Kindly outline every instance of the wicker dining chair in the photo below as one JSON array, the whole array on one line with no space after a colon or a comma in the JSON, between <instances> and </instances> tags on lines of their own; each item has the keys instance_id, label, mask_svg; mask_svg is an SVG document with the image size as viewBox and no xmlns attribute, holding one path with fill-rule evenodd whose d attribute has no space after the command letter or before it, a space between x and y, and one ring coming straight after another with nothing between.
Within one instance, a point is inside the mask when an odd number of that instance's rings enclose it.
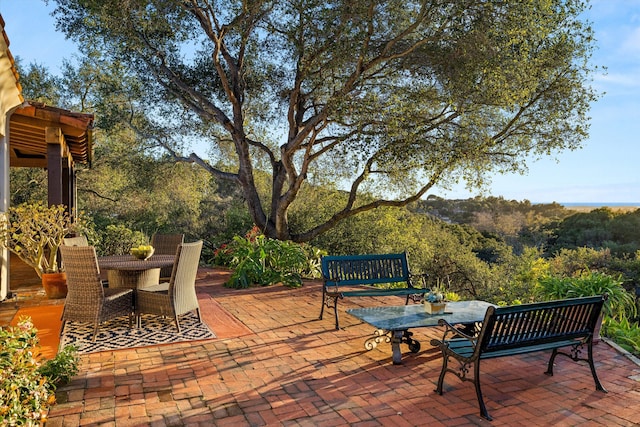
<instances>
[{"instance_id":1,"label":"wicker dining chair","mask_svg":"<svg viewBox=\"0 0 640 427\"><path fill-rule=\"evenodd\" d=\"M160 284L154 287L136 290L136 309L137 325L141 327L141 314L152 314L173 317L179 333L180 330L179 316L195 310L199 320L201 323L200 310L195 290L195 283L203 241L199 241L192 243L183 243L178 246L175 264L168 284Z\"/></svg>"},{"instance_id":2,"label":"wicker dining chair","mask_svg":"<svg viewBox=\"0 0 640 427\"><path fill-rule=\"evenodd\" d=\"M134 311L133 304L134 292L130 289L106 289L102 286L95 248L91 246L70 246L62 245L60 249L67 277L68 291L64 306L62 317L62 331L66 322L70 321L92 323L94 327L92 341L95 341L99 325L105 321L125 315L129 317L129 324L131 328Z\"/></svg>"},{"instance_id":3,"label":"wicker dining chair","mask_svg":"<svg viewBox=\"0 0 640 427\"><path fill-rule=\"evenodd\" d=\"M68 237L63 239L63 244L66 246L89 246L89 244L86 236L82 235L79 235L74 237ZM108 275L106 271L101 271L100 276L103 286L108 287Z\"/></svg>"},{"instance_id":4,"label":"wicker dining chair","mask_svg":"<svg viewBox=\"0 0 640 427\"><path fill-rule=\"evenodd\" d=\"M178 246L184 242L184 234L153 234L151 241L151 245L154 249L154 254L163 255L175 255ZM165 267L160 269L160 280L169 281L174 267Z\"/></svg>"},{"instance_id":5,"label":"wicker dining chair","mask_svg":"<svg viewBox=\"0 0 640 427\"><path fill-rule=\"evenodd\" d=\"M68 237L63 239L63 242L65 246L89 246L87 238L83 235L79 235L79 236L72 237Z\"/></svg>"}]
</instances>

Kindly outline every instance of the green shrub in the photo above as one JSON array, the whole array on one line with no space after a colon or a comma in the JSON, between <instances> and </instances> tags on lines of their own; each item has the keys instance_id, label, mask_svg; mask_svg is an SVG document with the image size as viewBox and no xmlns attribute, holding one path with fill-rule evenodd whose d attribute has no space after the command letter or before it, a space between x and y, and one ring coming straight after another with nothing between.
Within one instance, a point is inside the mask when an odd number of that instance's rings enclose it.
<instances>
[{"instance_id":1,"label":"green shrub","mask_svg":"<svg viewBox=\"0 0 640 427\"><path fill-rule=\"evenodd\" d=\"M300 246L303 251L305 255L305 264L299 272L303 277L308 278L318 278L322 277L321 266L321 257L327 255L327 251L320 249L308 244L300 244Z\"/></svg>"},{"instance_id":2,"label":"green shrub","mask_svg":"<svg viewBox=\"0 0 640 427\"><path fill-rule=\"evenodd\" d=\"M542 299L548 300L592 296L606 294L608 295L608 299L604 306L603 312L607 316L618 319L635 316L636 309L633 297L623 286L623 282L620 277L616 278L607 274L587 271L573 277L559 276L546 276L539 279L537 286L537 292Z\"/></svg>"},{"instance_id":3,"label":"green shrub","mask_svg":"<svg viewBox=\"0 0 640 427\"><path fill-rule=\"evenodd\" d=\"M232 248L227 244L222 244L221 246L213 251L212 263L217 266L230 267L233 260L233 252Z\"/></svg>"},{"instance_id":4,"label":"green shrub","mask_svg":"<svg viewBox=\"0 0 640 427\"><path fill-rule=\"evenodd\" d=\"M129 253L130 248L138 246L142 244L148 244L149 240L147 236L143 233L138 231L133 231L123 225L108 225L102 234L100 241L101 241L101 246L97 249L98 255L121 255Z\"/></svg>"},{"instance_id":5,"label":"green shrub","mask_svg":"<svg viewBox=\"0 0 640 427\"><path fill-rule=\"evenodd\" d=\"M299 244L292 242L266 238L255 225L244 237L235 236L230 244L224 244L214 251L213 256L214 265L229 267L234 270L227 284L228 287L239 288L246 288L255 284L265 286L278 283L291 287L298 287L302 285L302 278L321 278L320 259L327 252L307 244Z\"/></svg>"},{"instance_id":6,"label":"green shrub","mask_svg":"<svg viewBox=\"0 0 640 427\"><path fill-rule=\"evenodd\" d=\"M637 322L633 323L626 318L618 320L610 318L606 318L602 327L602 333L611 339L626 350L640 357L640 326Z\"/></svg>"},{"instance_id":7,"label":"green shrub","mask_svg":"<svg viewBox=\"0 0 640 427\"><path fill-rule=\"evenodd\" d=\"M78 373L80 360L75 346L68 345L58 352L54 359L48 360L40 366L39 371L42 375L48 379L50 383L56 386L67 383Z\"/></svg>"},{"instance_id":8,"label":"green shrub","mask_svg":"<svg viewBox=\"0 0 640 427\"><path fill-rule=\"evenodd\" d=\"M265 286L282 282L285 286L294 287L302 286L302 277L300 272L307 266L306 256L299 244L267 238L255 227L244 237L235 236L228 249L232 255L229 266L234 270L226 286L237 288L247 288L255 284Z\"/></svg>"},{"instance_id":9,"label":"green shrub","mask_svg":"<svg viewBox=\"0 0 640 427\"><path fill-rule=\"evenodd\" d=\"M67 381L78 372L78 360L75 349L67 347L52 360L42 363L39 353L39 340L37 336L37 331L28 317L21 317L16 327L0 328L0 341L3 345L0 349L0 420L3 425L23 425L32 426L39 425L46 420L49 407L55 403L55 397L54 392L57 386Z\"/></svg>"}]
</instances>

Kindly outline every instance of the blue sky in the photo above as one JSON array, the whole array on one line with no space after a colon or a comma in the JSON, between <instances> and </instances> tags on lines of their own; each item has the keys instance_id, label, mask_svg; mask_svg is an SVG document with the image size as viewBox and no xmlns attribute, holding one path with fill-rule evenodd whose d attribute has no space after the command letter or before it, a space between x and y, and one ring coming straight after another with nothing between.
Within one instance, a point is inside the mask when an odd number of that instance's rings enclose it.
<instances>
[{"instance_id":1,"label":"blue sky","mask_svg":"<svg viewBox=\"0 0 640 427\"><path fill-rule=\"evenodd\" d=\"M607 75L595 75L593 83L595 88L605 94L592 106L590 138L583 142L583 149L561 153L556 158L546 158L529 164L529 171L525 176L513 175L494 177L492 186L481 195L501 196L507 199L567 203L626 203L640 205L640 148L637 143L640 136L640 0L595 0L586 16L593 24L598 48L594 53L593 64L607 67ZM21 58L24 64L35 62L46 65L53 74L58 72L64 58L70 59L77 48L56 31L53 19L49 15L52 5L47 7L42 0L0 0L0 11L5 21L12 54ZM447 198L464 198L476 196L477 192L468 193L461 187L452 191L435 190L430 193Z\"/></svg>"}]
</instances>

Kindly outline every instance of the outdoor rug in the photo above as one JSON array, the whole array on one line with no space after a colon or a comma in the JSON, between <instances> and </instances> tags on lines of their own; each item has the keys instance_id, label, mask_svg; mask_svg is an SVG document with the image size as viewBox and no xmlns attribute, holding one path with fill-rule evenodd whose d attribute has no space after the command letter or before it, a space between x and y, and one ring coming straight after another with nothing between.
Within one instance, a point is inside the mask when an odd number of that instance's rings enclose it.
<instances>
[{"instance_id":1,"label":"outdoor rug","mask_svg":"<svg viewBox=\"0 0 640 427\"><path fill-rule=\"evenodd\" d=\"M85 354L98 352L175 343L198 340L203 340L216 338L216 336L204 322L198 322L196 314L191 312L180 317L181 332L179 334L172 319L153 315L142 315L142 324L140 328L135 327L135 319L132 328L129 328L128 317L122 317L105 322L100 325L95 342L92 342L93 326L87 323L69 322L65 324L60 343L60 350L68 345L74 345L77 349L79 354Z\"/></svg>"}]
</instances>

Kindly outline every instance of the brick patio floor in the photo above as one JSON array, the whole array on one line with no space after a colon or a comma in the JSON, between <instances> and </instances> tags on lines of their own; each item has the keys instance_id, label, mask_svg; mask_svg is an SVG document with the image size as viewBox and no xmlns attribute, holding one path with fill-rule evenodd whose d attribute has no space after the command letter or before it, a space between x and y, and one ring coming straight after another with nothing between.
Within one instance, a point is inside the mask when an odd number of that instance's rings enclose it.
<instances>
[{"instance_id":1,"label":"brick patio floor","mask_svg":"<svg viewBox=\"0 0 640 427\"><path fill-rule=\"evenodd\" d=\"M342 330L335 330L331 311L321 322L318 318L321 296L320 282L311 282L297 290L280 286L242 290L225 289L217 271L203 270L198 281L198 292L207 294L244 325L212 325L219 338L214 340L99 353L83 356L80 374L68 385L58 390L58 404L51 409L47 426L253 426L274 425L297 426L456 426L473 425L496 426L640 426L640 367L626 355L603 341L594 347L597 372L608 394L596 391L588 366L559 356L553 377L544 375L548 355L540 353L483 361L482 378L484 398L494 422L481 419L473 386L449 375L445 380L445 393L440 397L434 391L441 364L441 357L429 344L429 339L441 335L437 328L416 329L414 335L422 344L422 351L412 355L403 344L403 365L392 365L390 344L382 343L375 350L365 351L362 342L373 329L343 312L349 307L404 303L401 299L345 299L340 304Z\"/></svg>"}]
</instances>

